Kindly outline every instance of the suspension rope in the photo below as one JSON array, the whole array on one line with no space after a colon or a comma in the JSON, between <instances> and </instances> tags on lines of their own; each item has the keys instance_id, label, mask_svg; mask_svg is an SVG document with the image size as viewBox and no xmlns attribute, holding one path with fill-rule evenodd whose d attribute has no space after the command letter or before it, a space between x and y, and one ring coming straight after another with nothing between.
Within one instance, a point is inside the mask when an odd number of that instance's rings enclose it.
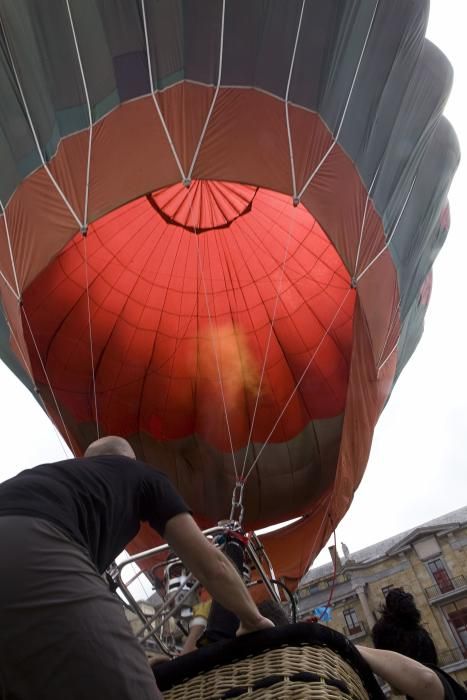
<instances>
[{"instance_id":1,"label":"suspension rope","mask_svg":"<svg viewBox=\"0 0 467 700\"><path fill-rule=\"evenodd\" d=\"M372 15L358 61L343 111L336 133L332 141L325 154L306 181L299 193L296 199L300 200L308 187L323 164L327 159L329 155L334 148L338 140L347 112L361 65L362 61L374 23L376 14L379 6L380 0L377 0Z\"/></svg>"},{"instance_id":2,"label":"suspension rope","mask_svg":"<svg viewBox=\"0 0 467 700\"><path fill-rule=\"evenodd\" d=\"M145 1L146 0L141 0L141 6L143 25L145 40L147 61L150 84L151 94L152 99L174 158L182 180L185 185L189 184L189 181L185 174L167 125L156 97L155 93L156 91L154 81L150 50Z\"/></svg>"},{"instance_id":3,"label":"suspension rope","mask_svg":"<svg viewBox=\"0 0 467 700\"><path fill-rule=\"evenodd\" d=\"M218 379L222 397L223 408L231 451L236 481L239 482L239 476L236 461L227 407L222 377L219 360L217 344L214 335L212 320L205 279L199 244L199 235L195 233L196 237L197 245L198 266L201 273L202 282L204 290L206 307L207 307L212 345L214 350Z\"/></svg>"},{"instance_id":4,"label":"suspension rope","mask_svg":"<svg viewBox=\"0 0 467 700\"><path fill-rule=\"evenodd\" d=\"M2 270L0 270L0 276L6 286L13 295L19 304L20 298L17 294L15 290L10 283L6 277Z\"/></svg>"},{"instance_id":5,"label":"suspension rope","mask_svg":"<svg viewBox=\"0 0 467 700\"><path fill-rule=\"evenodd\" d=\"M282 286L284 278L286 261L288 257L290 241L292 236L292 227L295 232L296 216L290 216L289 221L287 239L280 271L280 277L274 304L273 313L270 325L269 333L264 356L259 384L247 442L241 473L241 480L244 477L250 444L252 439L253 430L263 382L273 331L279 301L282 290ZM294 207L293 212L297 211Z\"/></svg>"},{"instance_id":6,"label":"suspension rope","mask_svg":"<svg viewBox=\"0 0 467 700\"><path fill-rule=\"evenodd\" d=\"M380 352L378 359L378 365L381 363L383 355L392 332L393 331L401 304L400 299L393 314L393 315L386 334L385 339Z\"/></svg>"},{"instance_id":7,"label":"suspension rope","mask_svg":"<svg viewBox=\"0 0 467 700\"><path fill-rule=\"evenodd\" d=\"M367 32L365 38L354 75L352 81L350 90L347 98L342 116L336 133L335 140L337 141L339 137L345 118L350 101L354 88L364 54L367 46L371 31L372 30L377 11L379 6L380 0L377 0Z\"/></svg>"},{"instance_id":8,"label":"suspension rope","mask_svg":"<svg viewBox=\"0 0 467 700\"><path fill-rule=\"evenodd\" d=\"M358 270L361 248L366 221L367 211L370 198L378 175L381 167L381 161L378 166L374 176L367 194L361 226L360 227L359 240L357 248L356 258L354 268L353 280L356 281L357 280Z\"/></svg>"},{"instance_id":9,"label":"suspension rope","mask_svg":"<svg viewBox=\"0 0 467 700\"><path fill-rule=\"evenodd\" d=\"M86 230L88 223L88 209L89 197L90 175L91 158L93 135L93 122L91 104L80 51L73 19L69 0L66 0L67 8L77 57L86 101L89 125L89 127L87 161L86 171L85 194L83 221L81 226L82 230Z\"/></svg>"},{"instance_id":10,"label":"suspension rope","mask_svg":"<svg viewBox=\"0 0 467 700\"><path fill-rule=\"evenodd\" d=\"M209 122L213 112L220 88L222 74L223 60L224 36L226 0L223 0L222 6L220 38L219 59L217 82L214 95L201 133L193 157L186 180L184 184L188 184L191 180L193 172L199 153L203 141L206 133Z\"/></svg>"},{"instance_id":11,"label":"suspension rope","mask_svg":"<svg viewBox=\"0 0 467 700\"><path fill-rule=\"evenodd\" d=\"M0 270L0 275L7 287L15 297L26 319L37 352L40 360L36 342L33 335L22 301L16 267L14 259L7 217L3 202L0 201L0 207L4 220L5 231L7 240L10 259L17 291L11 285L2 270ZM63 440L51 416L45 401L40 392L37 386L28 360L8 318L5 318L8 330L16 345L20 354L24 367L32 382L35 394L39 397L42 406L53 427L65 456L69 457L63 444ZM48 381L49 387L62 422L67 439L69 450L73 453L72 443L69 436L50 383L44 368L44 373Z\"/></svg>"},{"instance_id":12,"label":"suspension rope","mask_svg":"<svg viewBox=\"0 0 467 700\"><path fill-rule=\"evenodd\" d=\"M332 517L330 512L328 512L328 516L330 521L333 533L334 546L334 550L335 554L333 561L333 574L331 588L329 596L326 604L323 611L320 616L318 620L321 620L330 607L332 600L335 588L337 573L337 546L336 529L334 525Z\"/></svg>"},{"instance_id":13,"label":"suspension rope","mask_svg":"<svg viewBox=\"0 0 467 700\"><path fill-rule=\"evenodd\" d=\"M399 223L404 212L415 184L417 178L416 174L413 179L400 212L396 221L390 234L387 238L386 242L382 248L366 266L363 271L359 273L356 277L356 283L358 283L362 278L374 264L388 248L398 228Z\"/></svg>"},{"instance_id":14,"label":"suspension rope","mask_svg":"<svg viewBox=\"0 0 467 700\"><path fill-rule=\"evenodd\" d=\"M60 408L56 397L44 363L41 356L28 316L22 302L20 306L22 313L26 321L30 335L34 345L35 350L48 385L51 395L65 432L68 445L73 453L72 443Z\"/></svg>"},{"instance_id":15,"label":"suspension rope","mask_svg":"<svg viewBox=\"0 0 467 700\"><path fill-rule=\"evenodd\" d=\"M19 302L21 298L21 294L13 253L10 234L9 229L8 220L4 206L2 201L0 199L0 207L4 222L5 231L7 242L10 260L12 267L13 274L16 287L16 292L2 271L0 269L0 274L3 280L9 289L18 301Z\"/></svg>"},{"instance_id":16,"label":"suspension rope","mask_svg":"<svg viewBox=\"0 0 467 700\"><path fill-rule=\"evenodd\" d=\"M86 288L89 338L94 407L97 436L98 440L100 436L97 397L93 341L91 310L89 287L89 276L88 263L87 240L90 177L90 175L93 135L93 123L92 112L88 88L74 23L69 0L66 0L67 9L75 47L84 91L87 109L89 128L86 173L85 191L84 212L84 220L81 229L84 251L85 282Z\"/></svg>"},{"instance_id":17,"label":"suspension rope","mask_svg":"<svg viewBox=\"0 0 467 700\"><path fill-rule=\"evenodd\" d=\"M50 413L44 399L41 394L35 382L33 374L22 348L11 325L7 319L5 320L11 336L15 342L24 364L25 369L31 380L33 385L35 395L39 397L42 407L48 418L58 438L61 447L66 457L68 457L68 454L65 448L63 438L58 430L58 429L51 417ZM72 447L72 445L67 443L67 445L72 454L74 454Z\"/></svg>"},{"instance_id":18,"label":"suspension rope","mask_svg":"<svg viewBox=\"0 0 467 700\"><path fill-rule=\"evenodd\" d=\"M293 197L294 203L298 204L297 197L296 177L293 147L290 124L289 105L289 94L296 54L301 28L305 4L306 0L302 0L302 4L300 13L294 45L287 83L285 98L285 115L288 141L291 172Z\"/></svg>"},{"instance_id":19,"label":"suspension rope","mask_svg":"<svg viewBox=\"0 0 467 700\"><path fill-rule=\"evenodd\" d=\"M80 229L83 225L79 217L52 173L45 159L27 102L16 67L2 20L0 19L0 26L3 34L5 45L22 102L26 116L42 166L68 210Z\"/></svg>"},{"instance_id":20,"label":"suspension rope","mask_svg":"<svg viewBox=\"0 0 467 700\"><path fill-rule=\"evenodd\" d=\"M345 295L340 303L322 337L295 386L289 398L284 405L280 413L267 437L252 464L244 479L245 482L251 473L256 464L259 460L270 439L301 384L307 372L314 360L324 341L330 332L335 321L346 301L351 291L352 287L349 286Z\"/></svg>"},{"instance_id":21,"label":"suspension rope","mask_svg":"<svg viewBox=\"0 0 467 700\"><path fill-rule=\"evenodd\" d=\"M83 241L84 255L85 283L86 287L87 307L88 319L89 341L92 379L93 395L95 418L96 424L97 440L100 438L100 432L98 408L96 382L94 356L93 339L90 295L89 286L88 252L87 249L87 236L84 232L82 236Z\"/></svg>"},{"instance_id":22,"label":"suspension rope","mask_svg":"<svg viewBox=\"0 0 467 700\"><path fill-rule=\"evenodd\" d=\"M400 336L399 336L396 341L392 349L383 361L378 365L377 370L378 375L383 368L396 350L398 346L400 338Z\"/></svg>"},{"instance_id":23,"label":"suspension rope","mask_svg":"<svg viewBox=\"0 0 467 700\"><path fill-rule=\"evenodd\" d=\"M303 0L300 13L289 72L285 98L285 113L291 169L293 197L294 206L298 205L302 196L336 145L344 122L372 29L379 4L379 0L377 0L366 34L340 121L335 135L332 142L321 159L308 178L297 196L295 167L288 101L293 71L306 0ZM240 479L237 479L232 498L232 514L235 508L239 509L243 517L243 497L244 485L261 456L272 435L293 398L321 346L331 329L352 288L349 287L330 323L298 381L295 387L276 420L272 429L252 463L246 475L244 473L263 378L266 362L263 363L261 378L252 421ZM361 228L356 260L355 270L357 269L370 194L378 173L378 168L367 196ZM282 283L285 262L287 255L286 251L281 271L280 287ZM271 325L267 348L268 353L274 320ZM355 286L360 278L355 274L352 286ZM273 317L275 317L279 292L276 298Z\"/></svg>"},{"instance_id":24,"label":"suspension rope","mask_svg":"<svg viewBox=\"0 0 467 700\"><path fill-rule=\"evenodd\" d=\"M397 230L399 223L407 205L416 181L416 174L414 177L396 221L391 232L382 248L365 267L359 274L358 267L364 229L366 221L367 209L373 188L380 170L381 162L376 171L369 189L366 199L363 218L360 230L360 234L352 282L352 286L356 288L358 283L367 272L388 248ZM388 327L383 345L381 349L377 363L377 373L378 375L397 348L400 340L400 334L386 358L382 361L383 354L395 324L400 307L400 299L397 307Z\"/></svg>"},{"instance_id":25,"label":"suspension rope","mask_svg":"<svg viewBox=\"0 0 467 700\"><path fill-rule=\"evenodd\" d=\"M199 231L199 226L194 223L193 228L194 234L196 238L196 247L198 268L201 274L202 283L204 291L206 307L208 314L211 342L215 357L218 380L222 397L223 409L225 418L232 458L236 483L239 484L239 478L232 438L226 400L219 360L217 344L214 337L213 325L204 273L204 266L202 261L199 243L200 238ZM193 204L194 196L189 201L189 211L188 216L190 221L193 213ZM187 181L186 186L190 187L191 183ZM233 494L232 501L235 499ZM198 215L201 216L201 210Z\"/></svg>"}]
</instances>

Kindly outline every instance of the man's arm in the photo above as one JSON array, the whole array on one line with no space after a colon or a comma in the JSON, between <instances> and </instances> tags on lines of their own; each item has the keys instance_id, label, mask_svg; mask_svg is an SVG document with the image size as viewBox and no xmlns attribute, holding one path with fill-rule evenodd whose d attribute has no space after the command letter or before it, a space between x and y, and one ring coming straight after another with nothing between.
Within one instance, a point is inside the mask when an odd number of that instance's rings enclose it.
<instances>
[{"instance_id":1,"label":"man's arm","mask_svg":"<svg viewBox=\"0 0 467 700\"><path fill-rule=\"evenodd\" d=\"M215 600L238 617L240 621L240 626L236 634L242 634L274 626L272 622L260 614L247 589L233 565L227 557L207 540L190 515L186 513L182 513L168 520L164 532L164 537L183 562Z\"/></svg>"},{"instance_id":2,"label":"man's arm","mask_svg":"<svg viewBox=\"0 0 467 700\"><path fill-rule=\"evenodd\" d=\"M403 694L410 696L414 700L444 700L445 695L442 683L435 672L414 660L395 652L361 646L357 646L358 650L374 672Z\"/></svg>"}]
</instances>

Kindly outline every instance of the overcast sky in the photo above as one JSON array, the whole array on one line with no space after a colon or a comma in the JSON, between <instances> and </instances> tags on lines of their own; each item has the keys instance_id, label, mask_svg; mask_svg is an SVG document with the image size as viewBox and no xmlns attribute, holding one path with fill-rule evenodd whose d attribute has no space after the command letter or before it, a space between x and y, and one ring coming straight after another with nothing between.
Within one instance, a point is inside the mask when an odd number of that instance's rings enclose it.
<instances>
[{"instance_id":1,"label":"overcast sky","mask_svg":"<svg viewBox=\"0 0 467 700\"><path fill-rule=\"evenodd\" d=\"M467 378L465 358L467 342L467 294L465 288L467 249L467 234L464 216L467 204L467 163L462 161L451 189L451 229L446 243L435 263L433 292L426 320L425 332L416 352L401 376L376 429L369 465L349 512L337 529L337 542L345 542L351 552L462 506L467 503ZM22 469L46 461L64 459L64 450L57 433L29 393L4 366L0 363L0 424L2 428L2 459L0 465L0 482ZM432 0L428 37L443 50L453 64L455 73L454 86L445 113L454 126L467 161L467 55L465 33L467 5L464 0ZM316 561L320 563L330 558L325 550Z\"/></svg>"}]
</instances>

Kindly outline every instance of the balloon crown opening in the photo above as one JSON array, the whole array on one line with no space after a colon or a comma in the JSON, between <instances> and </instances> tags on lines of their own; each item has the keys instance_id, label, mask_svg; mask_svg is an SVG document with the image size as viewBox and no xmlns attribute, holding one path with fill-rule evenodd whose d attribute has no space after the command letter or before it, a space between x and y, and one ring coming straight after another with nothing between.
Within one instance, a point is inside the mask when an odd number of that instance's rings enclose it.
<instances>
[{"instance_id":1,"label":"balloon crown opening","mask_svg":"<svg viewBox=\"0 0 467 700\"><path fill-rule=\"evenodd\" d=\"M175 184L147 194L147 198L151 205L168 224L180 227L194 234L201 234L209 231L229 228L232 223L251 211L259 187L237 183L209 180L195 180Z\"/></svg>"}]
</instances>

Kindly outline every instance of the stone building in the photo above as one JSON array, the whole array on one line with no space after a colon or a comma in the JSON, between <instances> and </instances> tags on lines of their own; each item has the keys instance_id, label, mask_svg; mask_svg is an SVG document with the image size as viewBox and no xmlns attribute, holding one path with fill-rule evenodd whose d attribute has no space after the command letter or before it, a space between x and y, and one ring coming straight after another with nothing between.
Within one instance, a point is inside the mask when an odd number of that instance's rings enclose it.
<instances>
[{"instance_id":1,"label":"stone building","mask_svg":"<svg viewBox=\"0 0 467 700\"><path fill-rule=\"evenodd\" d=\"M334 562L309 570L296 592L299 619L304 619L314 614L315 609L327 606L332 589L331 619L324 623L344 634L356 643L371 645L370 632L386 593L392 587L401 587L412 594L422 616L422 622L431 635L436 646L441 666L461 683L467 685L467 506L435 519L418 527L351 554L343 544L344 555L340 558L334 548L329 548Z\"/></svg>"}]
</instances>

